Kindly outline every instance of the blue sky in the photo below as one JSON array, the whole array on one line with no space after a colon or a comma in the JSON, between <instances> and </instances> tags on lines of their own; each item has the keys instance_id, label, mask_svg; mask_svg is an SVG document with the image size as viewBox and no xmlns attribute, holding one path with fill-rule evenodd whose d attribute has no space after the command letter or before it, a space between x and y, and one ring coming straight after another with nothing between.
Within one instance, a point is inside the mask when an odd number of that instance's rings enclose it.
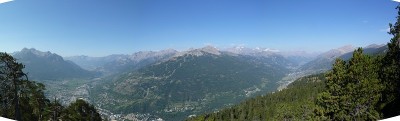
<instances>
[{"instance_id":1,"label":"blue sky","mask_svg":"<svg viewBox=\"0 0 400 121\"><path fill-rule=\"evenodd\" d=\"M397 12L394 8L399 4L390 0L250 0L38 0L15 0L0 5L0 51L7 52L18 51L25 47L38 49L44 51L50 51L65 56L79 55L102 56L112 54L128 54L143 50L160 50L169 48L184 50L192 47L196 48L211 45L221 48L243 45L249 47L262 47L278 49L284 51L303 50L312 52L319 51L325 51L345 45L364 46L375 43L380 44L388 43L390 36L386 32L389 23L394 22Z\"/></svg>"}]
</instances>

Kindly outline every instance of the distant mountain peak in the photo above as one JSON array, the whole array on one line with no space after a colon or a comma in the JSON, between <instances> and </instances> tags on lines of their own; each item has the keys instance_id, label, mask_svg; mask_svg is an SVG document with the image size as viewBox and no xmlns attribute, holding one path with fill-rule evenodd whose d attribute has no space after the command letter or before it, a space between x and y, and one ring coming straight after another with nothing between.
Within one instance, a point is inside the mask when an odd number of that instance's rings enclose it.
<instances>
[{"instance_id":1,"label":"distant mountain peak","mask_svg":"<svg viewBox=\"0 0 400 121\"><path fill-rule=\"evenodd\" d=\"M227 48L226 47L225 51L236 54L247 54L252 52L253 50L244 46L233 46L235 47Z\"/></svg>"},{"instance_id":2,"label":"distant mountain peak","mask_svg":"<svg viewBox=\"0 0 400 121\"><path fill-rule=\"evenodd\" d=\"M159 52L179 52L176 50L171 48L167 48L169 49L162 50Z\"/></svg>"},{"instance_id":3,"label":"distant mountain peak","mask_svg":"<svg viewBox=\"0 0 400 121\"><path fill-rule=\"evenodd\" d=\"M173 49L165 49L167 50L155 51L140 51L132 54L129 58L134 61L138 61L152 57L161 57L167 55L173 55L177 53L179 51L177 51Z\"/></svg>"},{"instance_id":4,"label":"distant mountain peak","mask_svg":"<svg viewBox=\"0 0 400 121\"><path fill-rule=\"evenodd\" d=\"M335 49L336 50L343 52L341 53L345 53L349 52L354 51L355 47L352 45L347 45L343 46L339 48Z\"/></svg>"},{"instance_id":5,"label":"distant mountain peak","mask_svg":"<svg viewBox=\"0 0 400 121\"><path fill-rule=\"evenodd\" d=\"M22 50L14 53L11 55L15 58L20 62L24 64L27 67L23 70L29 73L29 77L34 79L41 80L58 80L63 79L82 78L90 77L95 74L93 73L85 70L81 68L77 65L71 61L67 61L63 59L64 58L60 56L55 53L51 53L50 51L44 52L37 50L33 48L27 49L29 48L23 48Z\"/></svg>"},{"instance_id":6,"label":"distant mountain peak","mask_svg":"<svg viewBox=\"0 0 400 121\"><path fill-rule=\"evenodd\" d=\"M215 55L219 55L221 54L219 50L220 49L215 48L217 47L210 46L206 46L202 48L194 49L192 48L185 52L183 52L181 53L176 55L176 56L180 56L188 54L197 56L201 56L207 53Z\"/></svg>"},{"instance_id":7,"label":"distant mountain peak","mask_svg":"<svg viewBox=\"0 0 400 121\"><path fill-rule=\"evenodd\" d=\"M267 52L271 52L276 53L281 51L277 49L265 48L266 49L262 49L262 51Z\"/></svg>"},{"instance_id":8,"label":"distant mountain peak","mask_svg":"<svg viewBox=\"0 0 400 121\"><path fill-rule=\"evenodd\" d=\"M318 55L321 57L328 58L328 59L332 59L332 60L344 54L355 50L355 47L351 45L345 45L347 46L338 47L340 48L333 49L321 54L322 55Z\"/></svg>"},{"instance_id":9,"label":"distant mountain peak","mask_svg":"<svg viewBox=\"0 0 400 121\"><path fill-rule=\"evenodd\" d=\"M51 52L47 51L48 52L44 52L34 49L36 48L29 48L31 49L25 48L24 48L19 52L24 53L31 53L35 55L43 57L44 56L48 56L52 54Z\"/></svg>"},{"instance_id":10,"label":"distant mountain peak","mask_svg":"<svg viewBox=\"0 0 400 121\"><path fill-rule=\"evenodd\" d=\"M379 48L383 46L385 46L385 44L379 44L381 45L376 44L372 44L365 47L366 48Z\"/></svg>"},{"instance_id":11,"label":"distant mountain peak","mask_svg":"<svg viewBox=\"0 0 400 121\"><path fill-rule=\"evenodd\" d=\"M236 54L245 55L261 55L266 56L275 54L280 52L281 51L277 49L267 48L263 48L259 47L253 48L249 48L242 46L236 46L234 47L225 49L225 51Z\"/></svg>"},{"instance_id":12,"label":"distant mountain peak","mask_svg":"<svg viewBox=\"0 0 400 121\"><path fill-rule=\"evenodd\" d=\"M213 54L218 55L220 54L219 48L218 50L216 47L211 46L207 46L199 49L201 50L201 51Z\"/></svg>"}]
</instances>

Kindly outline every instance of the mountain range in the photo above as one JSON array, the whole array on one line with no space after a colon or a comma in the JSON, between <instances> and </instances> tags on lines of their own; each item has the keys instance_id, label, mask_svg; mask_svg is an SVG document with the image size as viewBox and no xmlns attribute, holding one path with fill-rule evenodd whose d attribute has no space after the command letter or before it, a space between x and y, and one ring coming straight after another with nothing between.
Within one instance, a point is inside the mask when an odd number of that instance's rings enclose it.
<instances>
[{"instance_id":1,"label":"mountain range","mask_svg":"<svg viewBox=\"0 0 400 121\"><path fill-rule=\"evenodd\" d=\"M275 90L278 86L276 82L286 75L290 71L283 62L289 62L283 58L277 55L267 58L256 57L244 55L233 55L227 52L222 52L212 47L205 47L203 48L190 50L179 54L166 61L160 62L138 70L130 71L117 76L110 80L104 80L103 83L97 85L92 92L97 104L106 104L100 106L114 112L133 113L133 112L148 113L160 116L164 119L171 120L180 120L184 118L189 114L202 113L219 109L227 104L235 104L245 99L245 98Z\"/></svg>"},{"instance_id":2,"label":"mountain range","mask_svg":"<svg viewBox=\"0 0 400 121\"><path fill-rule=\"evenodd\" d=\"M18 52L12 53L12 56L17 59L17 61L22 63L26 66L25 67L24 71L29 73L27 74L30 79L37 80L60 80L64 79L85 78L91 78L96 76L96 73L88 71L82 68L73 62L71 61L65 60L60 56L54 53L48 52L42 52L33 48L31 49L30 49L25 48Z\"/></svg>"},{"instance_id":3,"label":"mountain range","mask_svg":"<svg viewBox=\"0 0 400 121\"><path fill-rule=\"evenodd\" d=\"M111 55L103 57L96 57L80 56L76 56L66 57L65 59L72 61L84 68L88 70L101 72L104 74L108 75L123 72L129 70L133 70L138 69L149 64L155 63L159 61L165 60L171 57L177 53L177 51L172 49L166 49L168 50L156 51L142 51L134 53L130 55L118 54Z\"/></svg>"},{"instance_id":4,"label":"mountain range","mask_svg":"<svg viewBox=\"0 0 400 121\"><path fill-rule=\"evenodd\" d=\"M169 120L181 120L192 114L198 114L217 110L223 107L235 104L245 99L270 92L275 90L283 85L287 85L299 77L329 70L335 58L348 59L355 48L351 46L346 46L328 51L318 55L305 53L301 51L293 52L282 52L277 50L265 48L258 48L234 47L221 50L211 46L183 51L178 51L171 49L156 51L142 51L131 54L116 54L103 57L75 56L64 58L54 53L25 48L12 54L20 62L26 65L25 72L28 72L29 79L40 80L62 80L59 85L57 81L44 81L45 84L51 84L53 88L68 86L65 90L51 93L73 93L74 98L83 98L92 102L100 109L102 114L109 116L120 113L119 119L130 119L134 115L141 114ZM364 48L365 53L372 55L385 52L387 46L379 45L371 45ZM58 98L72 98L68 96Z\"/></svg>"},{"instance_id":5,"label":"mountain range","mask_svg":"<svg viewBox=\"0 0 400 121\"><path fill-rule=\"evenodd\" d=\"M347 45L345 46L325 52L319 55L313 60L306 63L299 68L299 71L309 71L313 73L317 73L326 71L330 69L331 69L332 65L336 58L340 58L341 59L346 60L350 59L351 56L352 58L353 52L356 48L350 45ZM371 55L375 55L380 53L384 53L387 49L387 46L383 45L379 45L373 44L363 48L365 54Z\"/></svg>"}]
</instances>

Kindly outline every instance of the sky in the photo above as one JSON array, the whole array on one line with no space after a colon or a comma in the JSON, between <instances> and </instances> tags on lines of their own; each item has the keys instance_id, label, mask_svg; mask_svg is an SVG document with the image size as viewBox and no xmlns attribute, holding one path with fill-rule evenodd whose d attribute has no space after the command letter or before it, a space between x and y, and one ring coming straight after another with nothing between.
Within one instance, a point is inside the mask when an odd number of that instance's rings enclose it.
<instances>
[{"instance_id":1,"label":"sky","mask_svg":"<svg viewBox=\"0 0 400 121\"><path fill-rule=\"evenodd\" d=\"M244 46L252 48L260 47L277 49L283 51L296 51L321 52L347 45L362 47L371 44L386 44L392 38L387 32L389 23L395 22L397 14L396 7L398 3L391 0L254 0L11 0L0 0L0 51L11 53L25 48L35 48L42 51L49 51L64 56L84 55L93 56L103 56L113 54L129 54L139 51L171 49L183 50L191 48L199 48L207 45L211 45L220 48L226 48L236 46Z\"/></svg>"}]
</instances>

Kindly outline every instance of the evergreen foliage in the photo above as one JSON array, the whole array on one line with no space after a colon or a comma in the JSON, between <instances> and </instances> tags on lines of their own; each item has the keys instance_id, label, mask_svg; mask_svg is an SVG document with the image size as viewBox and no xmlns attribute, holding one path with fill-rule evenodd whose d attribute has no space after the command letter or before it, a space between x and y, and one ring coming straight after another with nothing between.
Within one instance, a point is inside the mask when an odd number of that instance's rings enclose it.
<instances>
[{"instance_id":1,"label":"evergreen foliage","mask_svg":"<svg viewBox=\"0 0 400 121\"><path fill-rule=\"evenodd\" d=\"M24 66L22 63L18 63L12 56L6 53L0 53L0 102L1 100L0 109L0 116L21 121L29 121L33 120L37 121L50 120L61 120L59 119L68 120L89 120L98 121L102 119L94 107L81 100L77 100L76 102L65 108L58 102L56 100L53 102L46 98L43 92L45 90L45 86L43 84L32 81L29 80L26 75L23 71ZM72 110L82 108L81 112ZM84 113L89 111L92 115L88 115ZM71 115L74 118L70 118Z\"/></svg>"},{"instance_id":2,"label":"evergreen foliage","mask_svg":"<svg viewBox=\"0 0 400 121\"><path fill-rule=\"evenodd\" d=\"M355 50L351 59L347 62L340 59L337 59L333 67L333 69L326 74L327 79L326 84L326 90L319 95L317 101L318 106L323 110L318 110L317 114L321 114L319 118L323 119L338 120L376 120L380 118L380 114L376 107L381 96L381 92L383 87L378 78L378 72L377 74L378 67L376 63L376 59L362 53L364 51L360 48Z\"/></svg>"},{"instance_id":3,"label":"evergreen foliage","mask_svg":"<svg viewBox=\"0 0 400 121\"><path fill-rule=\"evenodd\" d=\"M316 106L315 103L317 95L324 90L325 86L324 85L325 78L323 74L314 75L301 78L289 85L287 89L284 89L278 92L272 93L268 93L267 95L255 97L245 101L239 104L226 109L221 110L215 113L201 115L187 119L187 120L200 121L227 120L236 120L240 121L245 120L312 120L314 116L313 110Z\"/></svg>"},{"instance_id":4,"label":"evergreen foliage","mask_svg":"<svg viewBox=\"0 0 400 121\"><path fill-rule=\"evenodd\" d=\"M68 107L63 110L62 119L62 120L71 121L101 121L101 118L99 113L97 113L97 112L93 105L91 105L85 101L80 99L77 100L69 105Z\"/></svg>"},{"instance_id":5,"label":"evergreen foliage","mask_svg":"<svg viewBox=\"0 0 400 121\"><path fill-rule=\"evenodd\" d=\"M43 84L28 81L26 74L21 70L25 67L20 63L16 62L16 60L11 56L5 53L0 53L0 73L1 85L0 90L1 94L0 98L2 103L1 109L1 113L3 117L13 118L17 120L21 120L38 119L39 115L24 115L27 114L40 114L40 110L38 104L44 100L36 100L40 98L44 98L44 95L42 91L44 88Z\"/></svg>"},{"instance_id":6,"label":"evergreen foliage","mask_svg":"<svg viewBox=\"0 0 400 121\"><path fill-rule=\"evenodd\" d=\"M400 5L395 9L399 10L396 23L393 25L394 24L389 24L390 30L388 33L393 36L389 43L387 44L388 48L388 50L384 57L381 60L381 65L379 73L379 77L382 81L383 85L384 83L385 88L382 95L384 100L382 102L382 113L383 111L385 117L389 117L399 115L400 113L400 83L399 85L400 77L400 40L399 42L400 37L399 32L400 34Z\"/></svg>"}]
</instances>

